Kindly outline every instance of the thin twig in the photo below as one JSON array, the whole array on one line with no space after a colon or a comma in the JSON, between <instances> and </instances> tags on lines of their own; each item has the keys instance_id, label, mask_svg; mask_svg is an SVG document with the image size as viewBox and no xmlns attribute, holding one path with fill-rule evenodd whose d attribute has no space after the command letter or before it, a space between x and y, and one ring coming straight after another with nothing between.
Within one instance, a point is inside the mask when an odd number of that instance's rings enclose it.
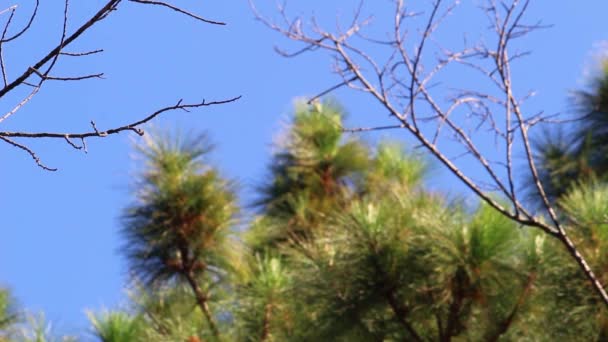
<instances>
[{"instance_id":1,"label":"thin twig","mask_svg":"<svg viewBox=\"0 0 608 342\"><path fill-rule=\"evenodd\" d=\"M226 25L226 23L207 19L192 13L184 10L180 8L164 2L147 0L128 0L131 2L146 4L157 5L166 7L200 21L211 24L220 25Z\"/></svg>"},{"instance_id":2,"label":"thin twig","mask_svg":"<svg viewBox=\"0 0 608 342\"><path fill-rule=\"evenodd\" d=\"M65 139L66 135L70 139L74 138L105 137L109 135L116 134L125 131L131 131L138 126L142 125L152 120L163 113L170 111L181 109L195 108L230 103L236 101L242 97L240 96L226 100L196 103L194 104L178 104L171 106L165 107L154 112L142 119L129 124L102 131L98 130L94 123L92 121L93 131L76 133L66 133L44 132L32 133L34 132L26 132L6 131L0 132L0 137L42 138L56 138Z\"/></svg>"},{"instance_id":3,"label":"thin twig","mask_svg":"<svg viewBox=\"0 0 608 342\"><path fill-rule=\"evenodd\" d=\"M1 140L11 145L28 153L39 167L47 171L57 171L57 169L55 168L51 168L42 163L40 159L31 149L8 138L1 136L0 135L0 140Z\"/></svg>"},{"instance_id":4,"label":"thin twig","mask_svg":"<svg viewBox=\"0 0 608 342\"><path fill-rule=\"evenodd\" d=\"M86 51L88 52L76 53L62 52L59 54L66 56L73 56L75 57L86 56L103 52L105 50L101 49L96 49L98 50Z\"/></svg>"}]
</instances>

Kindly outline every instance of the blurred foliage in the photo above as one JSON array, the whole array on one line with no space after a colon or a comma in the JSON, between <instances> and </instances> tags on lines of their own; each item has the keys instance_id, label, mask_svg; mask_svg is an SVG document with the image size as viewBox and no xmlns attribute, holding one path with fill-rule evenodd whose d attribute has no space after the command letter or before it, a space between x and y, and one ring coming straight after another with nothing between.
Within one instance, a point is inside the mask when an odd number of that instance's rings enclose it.
<instances>
[{"instance_id":1,"label":"blurred foliage","mask_svg":"<svg viewBox=\"0 0 608 342\"><path fill-rule=\"evenodd\" d=\"M587 89L574 92L572 98L578 119L566 134L565 125L560 125L556 131L545 131L535 143L536 157L538 163L541 180L550 200L554 203L580 183L608 180L608 59L603 59L599 65L599 69L595 76L589 80ZM532 196L538 203L537 195Z\"/></svg>"},{"instance_id":2,"label":"blurred foliage","mask_svg":"<svg viewBox=\"0 0 608 342\"><path fill-rule=\"evenodd\" d=\"M154 136L138 147L145 162L135 184L135 202L125 210L123 230L126 243L122 250L134 275L128 308L89 314L92 336L103 342L142 341L502 341L602 341L608 339L608 321L605 309L561 243L534 229L522 227L483 204L476 207L466 207L460 199L448 201L440 194L425 190L426 162L396 142L384 141L374 145L342 133L343 111L333 103L298 104L293 119L279 140L269 168L268 179L260 185L255 211L246 229L241 229L234 185L208 164L209 144L205 138ZM556 198L569 233L595 270L607 270L608 216L608 186L598 180L580 181ZM19 322L8 295L0 291L0 336L6 340L53 341L48 325L42 321ZM608 276L600 272L601 281L608 282Z\"/></svg>"}]
</instances>

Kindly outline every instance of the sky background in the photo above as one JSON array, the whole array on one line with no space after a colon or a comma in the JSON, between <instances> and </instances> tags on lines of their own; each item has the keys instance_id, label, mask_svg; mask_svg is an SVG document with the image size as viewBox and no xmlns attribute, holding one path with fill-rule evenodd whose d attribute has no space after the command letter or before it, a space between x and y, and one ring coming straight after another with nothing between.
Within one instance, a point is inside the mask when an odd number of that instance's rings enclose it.
<instances>
[{"instance_id":1,"label":"sky background","mask_svg":"<svg viewBox=\"0 0 608 342\"><path fill-rule=\"evenodd\" d=\"M328 56L320 53L285 60L273 51L274 46L294 46L255 20L246 1L172 1L210 19L225 21L227 26L205 25L163 8L124 2L118 11L83 35L68 51L82 51L103 48L105 53L87 57L62 59L56 70L57 76L104 72L105 80L49 83L22 111L0 125L0 130L47 131L72 131L87 130L92 119L101 130L135 120L159 108L173 104L182 97L186 102L219 100L241 95L242 99L235 103L192 111L168 113L153 123L156 127L208 132L217 147L212 156L213 163L240 184L243 204L251 200L253 187L263 179L272 149L272 143L292 109L294 98L313 95L339 81L332 73ZM60 168L57 172L43 171L23 152L5 144L0 146L0 206L2 237L0 241L0 285L10 288L20 305L35 312L42 310L60 331L81 333L88 328L84 311L118 307L126 302L127 267L120 255L121 238L119 234L121 210L131 201L131 185L137 170L131 154L134 134L121 134L103 139L88 139L88 154L74 150L63 141L25 141L48 166ZM526 60L515 65L516 89L535 89L538 93L530 107L552 113L568 110L567 93L583 85L585 70L592 69L594 56L607 38L608 1L598 0L584 2L535 0L527 16L533 21L540 20L554 27L533 34L517 44L534 52ZM20 74L57 44L60 32L62 8L60 1L43 1L40 7L40 16L23 39L3 47L10 80ZM344 89L333 94L349 112L350 126L370 126L391 123L386 114L366 96ZM473 6L481 1L462 1L462 12L448 19L451 29L438 33L448 44L460 38L464 32L475 33L487 27L487 21ZM336 14L348 18L358 1L296 1L289 3L294 13L318 15L322 23L331 23ZM432 189L471 196L448 173L436 166L427 182ZM74 29L105 3L101 0L87 0L71 4L69 28ZM364 13L378 15L371 32L386 32L382 19L389 1L367 1ZM8 110L26 93L18 91L0 100L0 114ZM34 1L14 1L20 5L15 24L23 24ZM265 14L274 15L273 2L259 0L259 7ZM406 132L392 131L383 136L405 138Z\"/></svg>"}]
</instances>

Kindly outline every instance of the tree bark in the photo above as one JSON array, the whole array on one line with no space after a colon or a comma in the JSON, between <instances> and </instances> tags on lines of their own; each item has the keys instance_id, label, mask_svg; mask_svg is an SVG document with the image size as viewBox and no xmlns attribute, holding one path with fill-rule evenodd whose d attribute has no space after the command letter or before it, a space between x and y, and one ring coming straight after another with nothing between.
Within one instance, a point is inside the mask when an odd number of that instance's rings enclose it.
<instances>
[{"instance_id":1,"label":"tree bark","mask_svg":"<svg viewBox=\"0 0 608 342\"><path fill-rule=\"evenodd\" d=\"M588 263L580 253L572 241L569 237L564 229L560 227L560 234L558 238L566 248L568 252L575 260L580 268L584 273L587 278L591 283L595 291L601 298L605 307L608 308L608 295L602 284L590 267Z\"/></svg>"},{"instance_id":2,"label":"tree bark","mask_svg":"<svg viewBox=\"0 0 608 342\"><path fill-rule=\"evenodd\" d=\"M264 316L262 333L261 336L260 341L267 341L270 335L270 324L272 313L272 304L268 303L265 307L264 312Z\"/></svg>"},{"instance_id":3,"label":"tree bark","mask_svg":"<svg viewBox=\"0 0 608 342\"><path fill-rule=\"evenodd\" d=\"M407 315L407 309L398 303L397 299L396 299L392 290L391 290L386 293L386 298L397 320L401 323L411 336L414 341L418 341L422 342L424 340L420 336L406 319Z\"/></svg>"},{"instance_id":4,"label":"tree bark","mask_svg":"<svg viewBox=\"0 0 608 342\"><path fill-rule=\"evenodd\" d=\"M185 276L195 295L198 305L205 316L211 329L214 336L220 341L220 334L216 324L211 313L210 309L208 305L208 298L198 284L192 272L186 272Z\"/></svg>"},{"instance_id":5,"label":"tree bark","mask_svg":"<svg viewBox=\"0 0 608 342\"><path fill-rule=\"evenodd\" d=\"M498 324L496 331L485 340L489 342L494 342L498 341L500 337L506 333L511 326L514 321L519 309L524 303L526 298L530 292L533 284L536 278L536 274L533 272L528 275L524 287L515 305L508 316Z\"/></svg>"}]
</instances>

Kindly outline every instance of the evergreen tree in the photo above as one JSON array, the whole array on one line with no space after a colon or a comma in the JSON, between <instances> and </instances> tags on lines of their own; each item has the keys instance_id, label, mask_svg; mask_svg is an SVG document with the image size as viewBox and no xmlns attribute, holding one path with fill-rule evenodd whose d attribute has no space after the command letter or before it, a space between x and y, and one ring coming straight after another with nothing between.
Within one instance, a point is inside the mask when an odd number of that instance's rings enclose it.
<instances>
[{"instance_id":1,"label":"evergreen tree","mask_svg":"<svg viewBox=\"0 0 608 342\"><path fill-rule=\"evenodd\" d=\"M587 256L592 267L602 270L608 267L605 251L608 216L608 192L606 186L608 179L608 60L604 58L597 76L592 79L587 90L578 91L574 95L576 108L581 117L575 124L569 135L565 134L563 128L554 135L549 134L537 144L537 150L541 158L541 179L551 201L555 202L561 210L561 214L567 224L568 232L577 243L582 254ZM608 340L608 321L601 303L593 295L593 291L580 276L580 271L561 253L551 250L542 265L547 281L541 285L545 293L553 296L543 298L542 304L551 312L560 316L562 324L555 325L553 330L558 338L571 340ZM600 280L604 282L608 279L604 274L599 273Z\"/></svg>"},{"instance_id":2,"label":"evergreen tree","mask_svg":"<svg viewBox=\"0 0 608 342\"><path fill-rule=\"evenodd\" d=\"M8 341L12 335L14 331L14 326L19 320L19 315L15 307L14 301L10 293L7 289L0 288L0 341Z\"/></svg>"},{"instance_id":3,"label":"evergreen tree","mask_svg":"<svg viewBox=\"0 0 608 342\"><path fill-rule=\"evenodd\" d=\"M282 242L306 239L312 231L318 228L318 223L329 213L342 210L347 203L352 190L350 186L365 169L368 162L368 152L365 145L354 139L344 139L342 132L342 111L337 105L330 103L309 105L297 104L292 124L280 143L271 163L269 181L259 188L261 194L257 204L262 209L264 222L251 226L254 232L251 237L262 238L255 243L255 248L275 247ZM256 234L257 226L273 233Z\"/></svg>"},{"instance_id":4,"label":"evergreen tree","mask_svg":"<svg viewBox=\"0 0 608 342\"><path fill-rule=\"evenodd\" d=\"M353 137L345 137L341 128L343 117L338 107L329 104L299 105L293 121L279 146L270 168L270 179L261 187L257 213L243 235L244 248L229 236L236 212L233 188L201 159L209 149L200 141L149 140L142 150L148 163L139 184L138 201L126 211L124 229L128 244L125 249L137 278L145 283L135 291L132 310L90 316L96 335L103 341L200 341L214 339L241 341L439 341L604 340L608 334L608 324L601 305L562 246L534 230L519 227L488 206L468 207L425 190L423 182L427 167L422 159L409 154L399 143L383 142L374 147ZM558 199L571 234L597 269L608 268L608 259L603 251L608 240L608 189L600 182L588 187L576 187Z\"/></svg>"},{"instance_id":5,"label":"evergreen tree","mask_svg":"<svg viewBox=\"0 0 608 342\"><path fill-rule=\"evenodd\" d=\"M523 331L517 323L527 320L525 309L535 289L537 259L534 238L521 231L508 220L486 207L481 207L471 217L466 209L448 205L438 196L425 192L421 183L426 167L422 161L406 154L398 143L382 143L374 151L361 141L343 138L340 112L322 105L299 107L290 132L277 153L287 163L273 162L271 186L264 189L264 204L293 203L284 200L305 194L305 200L297 202L299 207L267 205L248 234L248 241L253 241L252 251L258 254L252 270L253 275L241 288L240 297L236 300L240 321L249 322L247 331L254 341L261 336L270 336L269 340L309 341L324 340L364 341L375 340L450 340L455 337L492 340ZM342 170L331 178L336 190L325 192L318 168L299 167L301 161L320 155L319 150L349 152L352 157L326 158L328 164L312 163L306 165L322 165L327 170ZM260 252L259 241L276 241L275 236L283 236L273 249ZM295 228L306 231L306 239L288 233ZM288 187L286 180L310 179L314 181L294 182ZM358 161L335 167L329 162ZM277 184L285 185L281 191L267 191ZM332 150L317 143L331 141ZM332 139L325 139L328 130L332 131ZM298 213L314 213L299 217Z\"/></svg>"},{"instance_id":6,"label":"evergreen tree","mask_svg":"<svg viewBox=\"0 0 608 342\"><path fill-rule=\"evenodd\" d=\"M141 340L140 335L143 328L142 324L139 318L122 311L109 311L96 315L90 312L87 314L93 328L93 333L101 342L128 342Z\"/></svg>"},{"instance_id":7,"label":"evergreen tree","mask_svg":"<svg viewBox=\"0 0 608 342\"><path fill-rule=\"evenodd\" d=\"M541 180L551 201L554 202L563 196L580 182L584 183L596 180L604 181L608 180L608 59L602 61L598 75L591 80L588 89L575 92L573 98L578 113L581 117L574 126L570 134L566 134L561 127L557 133L546 132L543 139L536 142L536 150L539 158Z\"/></svg>"},{"instance_id":8,"label":"evergreen tree","mask_svg":"<svg viewBox=\"0 0 608 342\"><path fill-rule=\"evenodd\" d=\"M608 339L608 320L601 302L594 296L589 286L580 276L574 265L570 262L566 262L565 256L558 254L543 264L549 274L551 281L544 285L547 291L552 291L557 295L545 304L554 305L552 311L559 314L562 318L561 327L557 327L564 336L570 336L574 339L595 340L600 341ZM604 183L591 182L577 186L563 196L559 202L569 222L569 232L582 248L581 252L588 256L591 266L601 270L608 269L608 257L605 252L608 245L608 184ZM599 275L602 281L608 281L608 276L604 273Z\"/></svg>"},{"instance_id":9,"label":"evergreen tree","mask_svg":"<svg viewBox=\"0 0 608 342\"><path fill-rule=\"evenodd\" d=\"M230 182L222 178L216 170L205 163L203 158L211 149L204 136L194 139L183 139L177 136L172 139L167 137L145 139L145 144L137 147L147 162L140 181L137 185L136 202L125 211L123 232L126 239L124 250L133 272L150 290L157 291L165 287L172 288L187 285L194 295L194 299L205 318L210 336L219 339L220 335L217 318L209 304L220 296L223 283L229 271L236 244L230 236L237 210L235 195ZM203 333L203 338L210 338Z\"/></svg>"}]
</instances>

